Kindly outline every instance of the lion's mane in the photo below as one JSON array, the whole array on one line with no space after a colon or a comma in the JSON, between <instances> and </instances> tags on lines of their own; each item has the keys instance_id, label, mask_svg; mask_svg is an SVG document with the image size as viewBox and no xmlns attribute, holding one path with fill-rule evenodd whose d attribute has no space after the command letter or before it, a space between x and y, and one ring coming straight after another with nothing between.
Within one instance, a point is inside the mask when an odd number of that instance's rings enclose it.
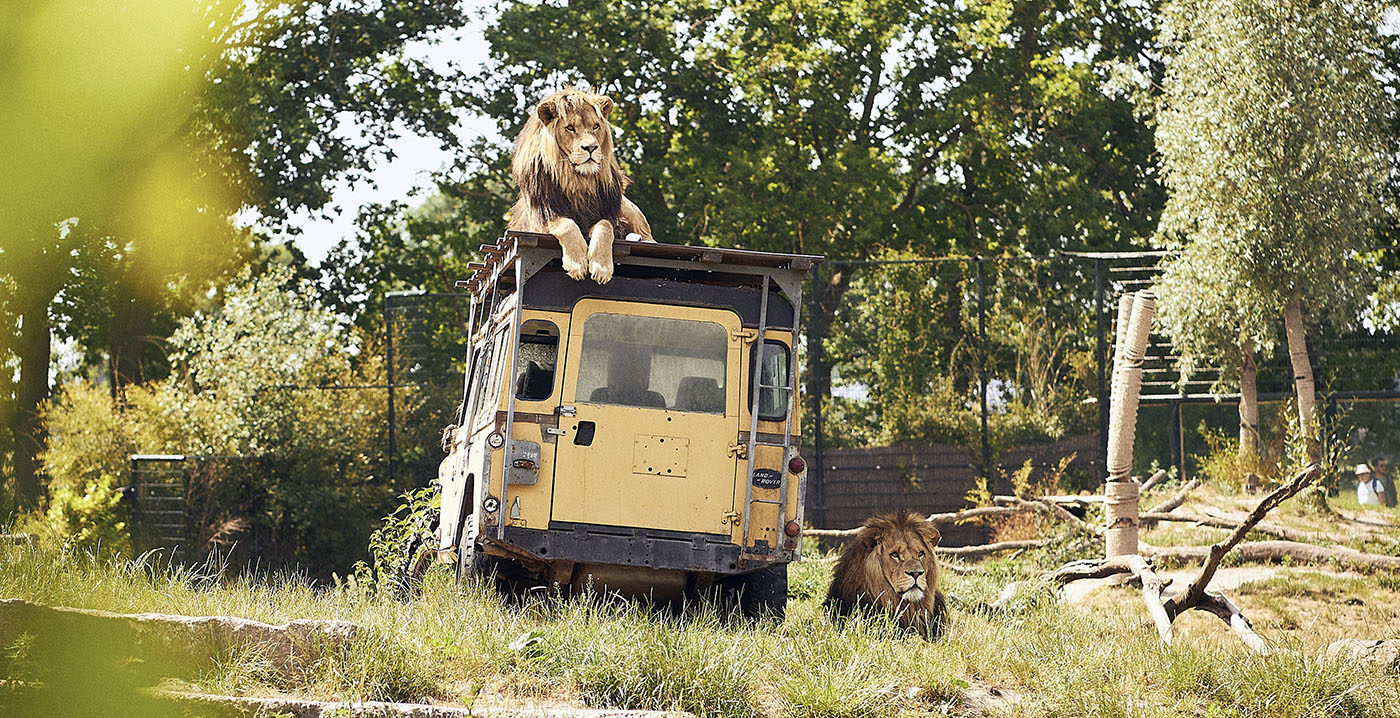
<instances>
[{"instance_id":1,"label":"lion's mane","mask_svg":"<svg viewBox=\"0 0 1400 718\"><path fill-rule=\"evenodd\" d=\"M631 230L621 210L624 191L630 182L615 158L606 111L599 111L594 103L605 102L611 107L611 100L573 89L565 89L550 95L541 103L554 106L556 115L563 117L583 111L597 117L601 127L598 133L602 154L599 171L587 175L576 172L567 159L567 150L559 145L554 134L536 111L531 113L515 142L511 169L512 177L520 190L520 197L511 212L510 229L545 232L552 221L561 217L573 219L585 234L600 220L612 221L616 236L623 237Z\"/></svg>"},{"instance_id":2,"label":"lion's mane","mask_svg":"<svg viewBox=\"0 0 1400 718\"><path fill-rule=\"evenodd\" d=\"M948 624L946 601L939 585L939 570L934 551L941 538L937 528L912 511L905 510L872 518L865 522L856 536L844 547L837 563L825 605L838 619L858 610L879 610L893 615L901 626L916 631L927 639L938 639ZM890 574L914 568L908 565L902 567L887 557L893 546L915 555L900 557L906 563L915 562L923 567L926 586L918 600L912 601L892 587L900 577ZM924 550L923 558L917 558L917 550Z\"/></svg>"}]
</instances>

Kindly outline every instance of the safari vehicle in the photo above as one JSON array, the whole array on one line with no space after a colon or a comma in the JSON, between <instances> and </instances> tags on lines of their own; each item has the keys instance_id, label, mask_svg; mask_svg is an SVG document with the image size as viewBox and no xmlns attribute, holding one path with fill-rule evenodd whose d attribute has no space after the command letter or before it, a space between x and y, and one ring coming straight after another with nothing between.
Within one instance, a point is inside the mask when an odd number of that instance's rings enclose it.
<instances>
[{"instance_id":1,"label":"safari vehicle","mask_svg":"<svg viewBox=\"0 0 1400 718\"><path fill-rule=\"evenodd\" d=\"M573 280L562 270L560 245L552 235L509 231L497 244L483 246L486 258L465 283L472 296L465 391L456 424L444 431L445 458L438 473L442 496L438 536L440 555L455 557L460 581L492 575L516 588L543 585L599 589L669 601L714 590L735 597L746 615L782 614L786 605L787 563L800 557L806 467L796 450L799 399L795 351L804 275L820 257L620 241L614 246L616 273L608 284Z\"/></svg>"}]
</instances>

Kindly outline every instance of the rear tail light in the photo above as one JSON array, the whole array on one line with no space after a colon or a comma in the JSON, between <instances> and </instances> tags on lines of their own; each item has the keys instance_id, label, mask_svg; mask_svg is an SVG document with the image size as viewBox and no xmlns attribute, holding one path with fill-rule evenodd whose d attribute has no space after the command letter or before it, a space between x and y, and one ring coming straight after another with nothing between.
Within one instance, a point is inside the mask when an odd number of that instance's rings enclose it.
<instances>
[{"instance_id":1,"label":"rear tail light","mask_svg":"<svg viewBox=\"0 0 1400 718\"><path fill-rule=\"evenodd\" d=\"M804 471L806 467L805 460L798 456L793 456L790 461L788 467L791 473L800 473Z\"/></svg>"},{"instance_id":2,"label":"rear tail light","mask_svg":"<svg viewBox=\"0 0 1400 718\"><path fill-rule=\"evenodd\" d=\"M796 520L787 522L784 528L785 534L789 537L797 537L802 529Z\"/></svg>"}]
</instances>

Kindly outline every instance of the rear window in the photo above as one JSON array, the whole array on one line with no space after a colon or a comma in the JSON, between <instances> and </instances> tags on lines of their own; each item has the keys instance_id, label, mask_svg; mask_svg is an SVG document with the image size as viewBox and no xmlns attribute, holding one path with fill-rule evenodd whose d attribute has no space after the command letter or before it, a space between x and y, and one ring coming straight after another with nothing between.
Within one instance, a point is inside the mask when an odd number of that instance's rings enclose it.
<instances>
[{"instance_id":1,"label":"rear window","mask_svg":"<svg viewBox=\"0 0 1400 718\"><path fill-rule=\"evenodd\" d=\"M584 328L575 401L718 414L725 413L726 366L728 335L723 326L713 322L598 313L588 317Z\"/></svg>"}]
</instances>

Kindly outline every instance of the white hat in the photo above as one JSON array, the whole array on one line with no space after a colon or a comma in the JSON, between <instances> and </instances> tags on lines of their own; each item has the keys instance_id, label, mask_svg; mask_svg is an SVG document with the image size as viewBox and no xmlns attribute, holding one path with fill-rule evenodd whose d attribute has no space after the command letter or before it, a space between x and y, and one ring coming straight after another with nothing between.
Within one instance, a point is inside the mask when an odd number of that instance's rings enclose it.
<instances>
[{"instance_id":1,"label":"white hat","mask_svg":"<svg viewBox=\"0 0 1400 718\"><path fill-rule=\"evenodd\" d=\"M1360 475L1366 473L1371 473L1371 469L1368 465L1364 463L1356 464L1355 470L1355 474Z\"/></svg>"}]
</instances>

